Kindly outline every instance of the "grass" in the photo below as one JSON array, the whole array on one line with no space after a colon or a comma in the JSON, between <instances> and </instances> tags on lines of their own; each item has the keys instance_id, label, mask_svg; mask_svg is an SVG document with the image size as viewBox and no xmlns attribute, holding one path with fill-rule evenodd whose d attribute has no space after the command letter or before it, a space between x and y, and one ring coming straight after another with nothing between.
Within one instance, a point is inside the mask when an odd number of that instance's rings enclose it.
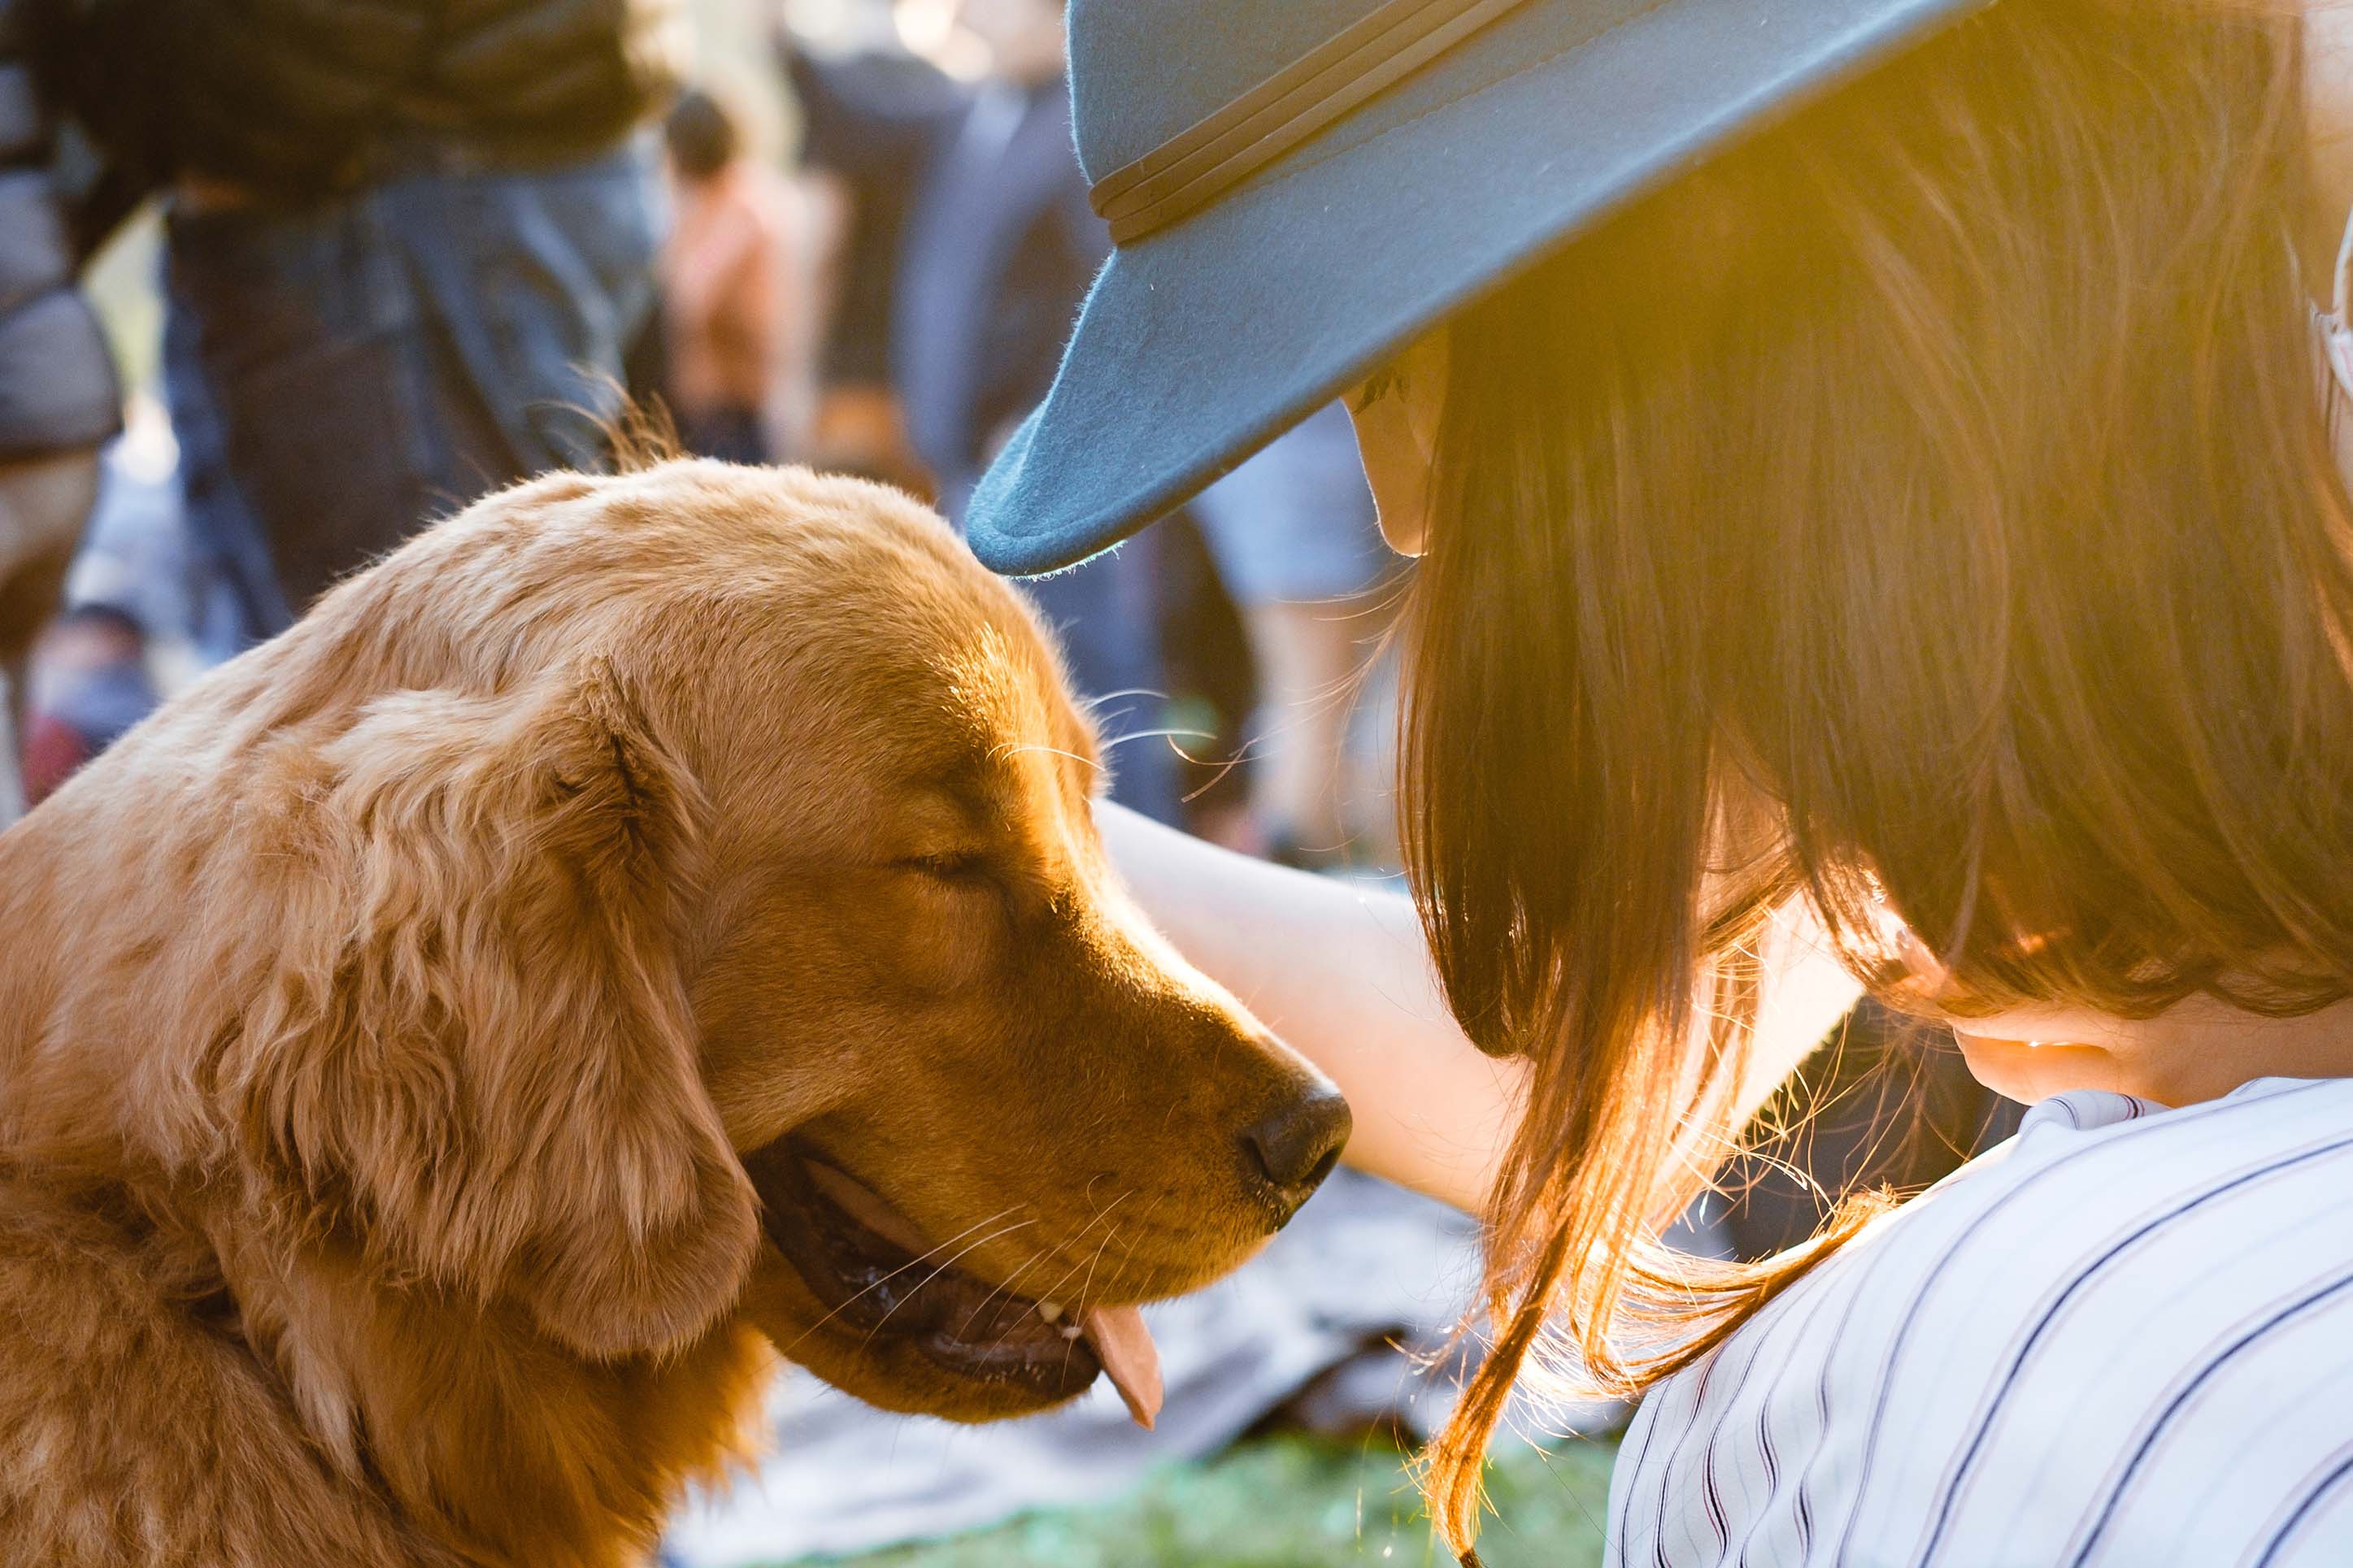
<instances>
[{"instance_id":1,"label":"grass","mask_svg":"<svg viewBox=\"0 0 2353 1568\"><path fill-rule=\"evenodd\" d=\"M1247 1443L1214 1461L1165 1469L1124 1500L1092 1509L1028 1515L996 1529L941 1542L828 1561L841 1568L1334 1568L1366 1564L1388 1568L1452 1568L1435 1544L1400 1452L1384 1444L1344 1446L1297 1436ZM1496 1507L1480 1547L1490 1568L1590 1568L1602 1563L1602 1527L1613 1444L1574 1442L1550 1452L1518 1447L1495 1466L1489 1479Z\"/></svg>"}]
</instances>

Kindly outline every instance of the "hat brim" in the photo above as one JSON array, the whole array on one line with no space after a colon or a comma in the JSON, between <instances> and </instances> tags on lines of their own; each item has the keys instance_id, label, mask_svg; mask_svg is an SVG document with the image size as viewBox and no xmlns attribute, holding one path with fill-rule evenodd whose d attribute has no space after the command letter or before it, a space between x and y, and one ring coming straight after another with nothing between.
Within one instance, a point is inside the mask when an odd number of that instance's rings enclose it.
<instances>
[{"instance_id":1,"label":"hat brim","mask_svg":"<svg viewBox=\"0 0 2353 1568\"><path fill-rule=\"evenodd\" d=\"M1120 249L1095 279L1049 395L1000 453L974 494L965 523L973 549L995 570L1023 576L1072 566L1174 510L1467 300L1746 134L1990 0L1532 0L1188 220Z\"/></svg>"}]
</instances>

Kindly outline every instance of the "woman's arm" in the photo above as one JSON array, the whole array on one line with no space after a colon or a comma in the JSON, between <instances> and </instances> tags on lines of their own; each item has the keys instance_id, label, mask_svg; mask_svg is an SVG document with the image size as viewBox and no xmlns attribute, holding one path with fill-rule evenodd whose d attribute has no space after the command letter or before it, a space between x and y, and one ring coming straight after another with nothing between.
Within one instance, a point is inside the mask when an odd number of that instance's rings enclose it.
<instances>
[{"instance_id":1,"label":"woman's arm","mask_svg":"<svg viewBox=\"0 0 2353 1568\"><path fill-rule=\"evenodd\" d=\"M1189 960L1234 994L1276 1033L1328 1073L1351 1100L1356 1130L1346 1156L1353 1165L1467 1209L1480 1206L1513 1129L1526 1064L1486 1058L1461 1034L1440 994L1413 907L1404 895L1286 869L1241 857L1106 804L1096 814L1107 846L1144 910ZM1740 1106L1751 1114L1853 1005L1860 991L1809 922L1795 915L1778 923L1767 951L1770 970Z\"/></svg>"},{"instance_id":2,"label":"woman's arm","mask_svg":"<svg viewBox=\"0 0 2353 1568\"><path fill-rule=\"evenodd\" d=\"M2312 142L2313 216L2305 234L2304 268L2308 289L2320 306L2332 309L2336 265L2353 198L2353 12L2333 5L2314 5L2306 16L2307 114Z\"/></svg>"},{"instance_id":3,"label":"woman's arm","mask_svg":"<svg viewBox=\"0 0 2353 1568\"><path fill-rule=\"evenodd\" d=\"M1403 895L1293 870L1237 855L1107 804L1096 813L1106 844L1142 909L1188 960L1235 994L1270 1028L1331 1076L1351 1102L1356 1125L1346 1159L1357 1167L1471 1210L1480 1205L1511 1130L1525 1065L1481 1056L1457 1027L1437 986L1415 910Z\"/></svg>"}]
</instances>

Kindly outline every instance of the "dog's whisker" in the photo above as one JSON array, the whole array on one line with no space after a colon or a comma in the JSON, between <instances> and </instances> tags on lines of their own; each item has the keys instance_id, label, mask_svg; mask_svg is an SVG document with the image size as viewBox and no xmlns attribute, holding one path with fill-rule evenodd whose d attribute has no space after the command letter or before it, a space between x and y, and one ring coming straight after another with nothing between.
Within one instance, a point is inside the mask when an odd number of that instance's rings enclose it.
<instances>
[{"instance_id":1,"label":"dog's whisker","mask_svg":"<svg viewBox=\"0 0 2353 1568\"><path fill-rule=\"evenodd\" d=\"M1216 765L1215 771L1204 784L1183 797L1184 803L1189 805L1216 787L1247 759L1245 747L1238 751L1222 763ZM1199 760L1187 757L1186 761L1198 763Z\"/></svg>"},{"instance_id":2,"label":"dog's whisker","mask_svg":"<svg viewBox=\"0 0 2353 1568\"><path fill-rule=\"evenodd\" d=\"M914 1289L918 1290L952 1267L964 1257L979 1247L1036 1223L1035 1216L982 1237L957 1250L955 1254L943 1262ZM1072 1237L1069 1245L1073 1245L1083 1239L1084 1236L1104 1222L1118 1206L1134 1195L1136 1189L1130 1188L1101 1207L1093 1217ZM1011 1284L1032 1268L1049 1254L1044 1249L1035 1255L1016 1272L1015 1276L991 1291L988 1297L984 1299L983 1306L1001 1295L1009 1293ZM1044 1292L1039 1299L1052 1299L1060 1295L1061 1287L1079 1272L1079 1266L1073 1262L1063 1273L1052 1288ZM897 1309L895 1305L869 1329L864 1338L869 1342L879 1332ZM814 1324L794 1342L797 1345L811 1332L836 1315L842 1309L839 1307ZM886 1282L889 1276L883 1280L877 1280L858 1294L862 1295ZM892 1272L892 1277L915 1265L912 1262ZM926 1254L925 1258L935 1257L942 1248L934 1247ZM1106 1244L1117 1232L1117 1226L1104 1236ZM1095 1260L1099 1262L1103 1248L1099 1246L1094 1256ZM1011 1208L998 1211L1000 1215L1013 1212ZM1090 1267L1089 1279L1091 1283L1093 1270ZM968 1235L975 1226L960 1235ZM850 1302L845 1301L841 1307L847 1307ZM983 1226L990 1221L982 1221Z\"/></svg>"},{"instance_id":3,"label":"dog's whisker","mask_svg":"<svg viewBox=\"0 0 2353 1568\"><path fill-rule=\"evenodd\" d=\"M1000 1296L1010 1296L1015 1293L1011 1288L1051 1255L1050 1250L1042 1249L1036 1253L1002 1286L987 1297L973 1315L976 1322L991 1303ZM998 1334L987 1346L992 1350L1000 1348L1011 1340L1011 1330ZM1030 1298L1041 1307L1054 1299L1050 1290L1040 1295ZM1058 1319L1044 1319L1050 1323L1058 1322Z\"/></svg>"},{"instance_id":4,"label":"dog's whisker","mask_svg":"<svg viewBox=\"0 0 2353 1568\"><path fill-rule=\"evenodd\" d=\"M1010 742L995 748L990 753L992 760L1029 752L1040 752L1061 757L1079 763L1097 772L1103 772L1103 764L1097 760L1040 742Z\"/></svg>"},{"instance_id":5,"label":"dog's whisker","mask_svg":"<svg viewBox=\"0 0 2353 1568\"><path fill-rule=\"evenodd\" d=\"M1121 1234L1117 1224L1103 1233L1103 1244L1095 1244L1094 1256L1087 1264L1087 1279L1077 1288L1081 1299L1094 1289L1094 1270L1102 1267L1104 1253ZM1119 1258L1127 1256L1124 1249Z\"/></svg>"},{"instance_id":6,"label":"dog's whisker","mask_svg":"<svg viewBox=\"0 0 2353 1568\"><path fill-rule=\"evenodd\" d=\"M1066 1289L1079 1274L1082 1266L1075 1260L1068 1263L1053 1282L1039 1294L1038 1299L1062 1301L1066 1297Z\"/></svg>"},{"instance_id":7,"label":"dog's whisker","mask_svg":"<svg viewBox=\"0 0 2353 1568\"><path fill-rule=\"evenodd\" d=\"M1018 1293L1013 1289L1049 1255L1046 1249L1035 1253L1000 1284L987 1293L972 1315L976 1321L999 1299L1009 1300ZM997 1342L1001 1344L1003 1340L1001 1336Z\"/></svg>"},{"instance_id":8,"label":"dog's whisker","mask_svg":"<svg viewBox=\"0 0 2353 1568\"><path fill-rule=\"evenodd\" d=\"M1115 1226L1105 1232L1103 1239L1098 1246L1089 1264L1086 1277L1078 1293L1082 1300L1092 1289L1092 1282L1104 1253L1114 1237L1120 1233Z\"/></svg>"},{"instance_id":9,"label":"dog's whisker","mask_svg":"<svg viewBox=\"0 0 2353 1568\"><path fill-rule=\"evenodd\" d=\"M1104 1223L1118 1206L1135 1195L1136 1189L1130 1188L1099 1209L1094 1216L1064 1244L1068 1247L1076 1247L1098 1225Z\"/></svg>"},{"instance_id":10,"label":"dog's whisker","mask_svg":"<svg viewBox=\"0 0 2353 1568\"><path fill-rule=\"evenodd\" d=\"M952 1268L963 1258L982 1246L1037 1223L1034 1217L1006 1227L981 1237L964 1247L944 1262L914 1288L917 1292ZM867 1332L865 1338L869 1342L897 1310L897 1303L883 1313Z\"/></svg>"},{"instance_id":11,"label":"dog's whisker","mask_svg":"<svg viewBox=\"0 0 2353 1568\"><path fill-rule=\"evenodd\" d=\"M902 1275L938 1258L951 1243L933 1247L866 1286L823 1316L800 1337L821 1326L857 1300ZM998 1229L980 1237L939 1261L938 1266L914 1287L917 1291L954 1266L964 1257L976 1248L1036 1223L1034 1217ZM893 1306L874 1327L879 1330L881 1321L887 1321ZM959 1234L959 1237L970 1235L975 1226ZM999 1211L999 1216L1015 1212L1010 1208ZM875 1329L869 1329L867 1337L871 1339Z\"/></svg>"},{"instance_id":12,"label":"dog's whisker","mask_svg":"<svg viewBox=\"0 0 2353 1568\"><path fill-rule=\"evenodd\" d=\"M1162 728L1126 732L1107 738L1103 743L1103 750L1107 752L1134 742L1155 739L1206 741L1216 739L1215 733L1191 729ZM1181 748L1172 748L1182 753Z\"/></svg>"},{"instance_id":13,"label":"dog's whisker","mask_svg":"<svg viewBox=\"0 0 2353 1568\"><path fill-rule=\"evenodd\" d=\"M1136 1189L1130 1189L1097 1211L1096 1215L1065 1244L1073 1246L1083 1240L1084 1236L1109 1216L1112 1210L1135 1194ZM1046 1258L1048 1252L1040 1251L984 1300L983 1307L1001 1294L1012 1294L1011 1287ZM1034 1294L1032 1299L1041 1302L1059 1300L1062 1293L1061 1289L1077 1271L1078 1266L1072 1262L1048 1289ZM1172 1194L1164 1194L1147 1212L1147 1216L1157 1214ZM1092 1284L1093 1270L1091 1266L1087 1279L1077 1295L1082 1300ZM1123 1233L1123 1227L1115 1226L1106 1235L1105 1244ZM1099 1262L1103 1248L1100 1245L1094 1256ZM995 1342L1001 1345L1005 1341L1001 1335ZM1123 1258L1132 1255L1124 1247Z\"/></svg>"},{"instance_id":14,"label":"dog's whisker","mask_svg":"<svg viewBox=\"0 0 2353 1568\"><path fill-rule=\"evenodd\" d=\"M1176 1254L1181 1257L1191 1238L1190 1233L1183 1226L1158 1223L1158 1216L1165 1208L1178 1200L1179 1194L1165 1192L1140 1214L1130 1214L1107 1238L1108 1245L1118 1252L1121 1263L1131 1265L1137 1261L1139 1242L1173 1238L1176 1243Z\"/></svg>"},{"instance_id":15,"label":"dog's whisker","mask_svg":"<svg viewBox=\"0 0 2353 1568\"><path fill-rule=\"evenodd\" d=\"M1092 715L1110 702L1129 698L1149 698L1166 702L1168 696L1166 692L1150 689L1133 688L1111 691L1085 699L1076 703L1082 711Z\"/></svg>"},{"instance_id":16,"label":"dog's whisker","mask_svg":"<svg viewBox=\"0 0 2353 1568\"><path fill-rule=\"evenodd\" d=\"M1113 1226L1112 1230L1106 1232L1103 1242L1099 1245L1088 1267L1086 1279L1078 1293L1078 1298L1083 1300L1092 1288L1096 1267L1100 1262L1103 1250L1119 1233L1119 1227ZM1059 1296L1060 1284L1067 1281L1077 1267L1074 1263L1057 1284L1051 1294ZM1067 1333L1064 1337L1075 1343L1075 1337ZM1001 1345L1005 1339L1001 1335L997 1343ZM1067 1366L1068 1351L1064 1360Z\"/></svg>"},{"instance_id":17,"label":"dog's whisker","mask_svg":"<svg viewBox=\"0 0 2353 1568\"><path fill-rule=\"evenodd\" d=\"M1099 1211L1095 1218L1071 1237L1066 1246L1075 1247L1097 1225L1103 1223L1118 1205L1135 1194L1136 1189L1131 1188ZM1080 1272L1081 1265L1073 1261L1043 1294L1046 1298L1059 1300L1063 1298L1063 1289ZM1092 1279L1092 1269L1089 1270L1089 1284Z\"/></svg>"},{"instance_id":18,"label":"dog's whisker","mask_svg":"<svg viewBox=\"0 0 2353 1568\"><path fill-rule=\"evenodd\" d=\"M1187 1233L1182 1226L1164 1226L1158 1223L1159 1215L1178 1195L1173 1191L1165 1191L1140 1215L1130 1215L1118 1228L1118 1233L1129 1243L1122 1248L1123 1258L1134 1258L1133 1241L1141 1234L1145 1237L1174 1234L1183 1237Z\"/></svg>"},{"instance_id":19,"label":"dog's whisker","mask_svg":"<svg viewBox=\"0 0 2353 1568\"><path fill-rule=\"evenodd\" d=\"M1017 1211L1020 1205L1012 1205L999 1210L871 1282L816 1320L782 1352L787 1355L809 1335L817 1331L858 1300L912 1269L920 1267L975 1231L994 1224Z\"/></svg>"},{"instance_id":20,"label":"dog's whisker","mask_svg":"<svg viewBox=\"0 0 2353 1568\"><path fill-rule=\"evenodd\" d=\"M984 1298L983 1308L997 1298L1019 1294L1014 1288L1040 1265L1055 1257L1057 1249L1050 1245L1038 1248L1013 1274ZM1054 1290L1047 1290L1029 1293L1029 1299L1041 1304L1055 1300Z\"/></svg>"}]
</instances>

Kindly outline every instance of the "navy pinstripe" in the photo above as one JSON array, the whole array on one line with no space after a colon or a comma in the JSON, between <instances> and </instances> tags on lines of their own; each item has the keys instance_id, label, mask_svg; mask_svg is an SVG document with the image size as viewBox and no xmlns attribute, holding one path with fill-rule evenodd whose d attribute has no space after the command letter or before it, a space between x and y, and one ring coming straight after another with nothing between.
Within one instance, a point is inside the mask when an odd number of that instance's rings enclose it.
<instances>
[{"instance_id":1,"label":"navy pinstripe","mask_svg":"<svg viewBox=\"0 0 2353 1568\"><path fill-rule=\"evenodd\" d=\"M2072 1558L2072 1568L2079 1568L2089 1560L2129 1487L2163 1431L2199 1389L2231 1362L2271 1332L2327 1300L2353 1287L2353 1273L2344 1273L2278 1310L2229 1345L2200 1369L2172 1397L2148 1426L2100 1507L2081 1549Z\"/></svg>"},{"instance_id":2,"label":"navy pinstripe","mask_svg":"<svg viewBox=\"0 0 2353 1568\"><path fill-rule=\"evenodd\" d=\"M1923 1568L1934 1560L1950 1520L1954 1505L1995 1420L2017 1382L2020 1373L2057 1317L2101 1271L2166 1227L2211 1203L2286 1169L2353 1147L2353 1139L2346 1137L2248 1171L2179 1204L2116 1242L2070 1279L2024 1338L1970 1436L1941 1494L1934 1524L1918 1560Z\"/></svg>"},{"instance_id":3,"label":"navy pinstripe","mask_svg":"<svg viewBox=\"0 0 2353 1568\"><path fill-rule=\"evenodd\" d=\"M1646 1568L2047 1568L2115 1563L2133 1568L2323 1568L2353 1561L2353 1080L2262 1081L2210 1104L2172 1110L2101 1093L2065 1095L2032 1110L2020 1137L1888 1217L1770 1305L1708 1357L1654 1389L1612 1488L1612 1563L1636 1552Z\"/></svg>"},{"instance_id":4,"label":"navy pinstripe","mask_svg":"<svg viewBox=\"0 0 2353 1568\"><path fill-rule=\"evenodd\" d=\"M2289 1542L2318 1502L2353 1474L2353 1452L2348 1452L2300 1499L2256 1561L2254 1568L2271 1568L2282 1548Z\"/></svg>"},{"instance_id":5,"label":"navy pinstripe","mask_svg":"<svg viewBox=\"0 0 2353 1568\"><path fill-rule=\"evenodd\" d=\"M2033 1180L2010 1188L1946 1253L1915 1291L1883 1363L1872 1424L1863 1447L1862 1474L1856 1485L1856 1506L1850 1510L1835 1560L1839 1568L1845 1568L1855 1525L1859 1522L1897 1363L1910 1338L1921 1310L1967 1241L1981 1232L1989 1220L2023 1197L2032 1186L2068 1165L2085 1160L2123 1140L2162 1129L2164 1123L2145 1121L2103 1145L2088 1145L2039 1171ZM2072 1096L2061 1096L2048 1104L2058 1112L2063 1114L2071 1130L2081 1131L2082 1121ZM2179 1114L2185 1117L2221 1115L2228 1105L2218 1104Z\"/></svg>"}]
</instances>

